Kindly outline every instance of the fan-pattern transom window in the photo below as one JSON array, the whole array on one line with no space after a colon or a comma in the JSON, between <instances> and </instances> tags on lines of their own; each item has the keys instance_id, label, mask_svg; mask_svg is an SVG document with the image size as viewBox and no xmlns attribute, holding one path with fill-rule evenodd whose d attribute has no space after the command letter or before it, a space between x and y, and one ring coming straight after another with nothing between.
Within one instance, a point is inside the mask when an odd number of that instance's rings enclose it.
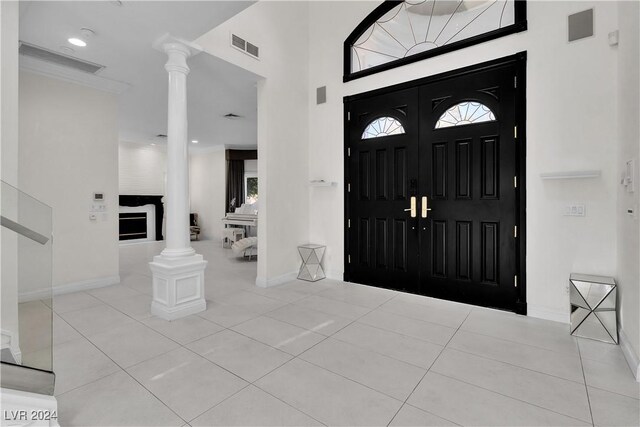
<instances>
[{"instance_id":1,"label":"fan-pattern transom window","mask_svg":"<svg viewBox=\"0 0 640 427\"><path fill-rule=\"evenodd\" d=\"M345 59L351 63L345 68L345 78L351 74L366 75L363 71L397 61L399 66L410 61L409 57L415 60L460 48L486 40L526 29L526 7L524 1L518 0L407 0L385 2L364 21L350 36L345 43Z\"/></svg>"},{"instance_id":2,"label":"fan-pattern transom window","mask_svg":"<svg viewBox=\"0 0 640 427\"><path fill-rule=\"evenodd\" d=\"M438 120L435 127L436 129L486 122L495 121L496 118L493 112L483 104L476 102L463 102L453 106L446 111Z\"/></svg>"},{"instance_id":3,"label":"fan-pattern transom window","mask_svg":"<svg viewBox=\"0 0 640 427\"><path fill-rule=\"evenodd\" d=\"M381 117L374 120L367 125L362 135L362 139L369 139L392 135L404 134L405 132L404 128L398 120L391 117Z\"/></svg>"}]
</instances>

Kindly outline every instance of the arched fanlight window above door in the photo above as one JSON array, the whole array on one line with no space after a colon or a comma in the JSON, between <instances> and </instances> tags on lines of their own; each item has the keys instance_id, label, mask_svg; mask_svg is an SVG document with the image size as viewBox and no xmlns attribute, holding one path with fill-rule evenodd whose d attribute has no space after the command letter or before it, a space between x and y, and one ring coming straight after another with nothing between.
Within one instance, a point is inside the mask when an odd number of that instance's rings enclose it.
<instances>
[{"instance_id":1,"label":"arched fanlight window above door","mask_svg":"<svg viewBox=\"0 0 640 427\"><path fill-rule=\"evenodd\" d=\"M472 124L486 122L496 121L496 117L492 110L483 104L478 102L461 102L447 109L440 117L436 123L435 128L437 129Z\"/></svg>"},{"instance_id":2,"label":"arched fanlight window above door","mask_svg":"<svg viewBox=\"0 0 640 427\"><path fill-rule=\"evenodd\" d=\"M371 121L365 128L360 139L370 139L387 136L394 135L404 134L405 132L403 125L396 119L392 117L380 117Z\"/></svg>"},{"instance_id":3,"label":"arched fanlight window above door","mask_svg":"<svg viewBox=\"0 0 640 427\"><path fill-rule=\"evenodd\" d=\"M458 49L527 29L525 0L407 0L403 1L387 0L362 21L345 41L344 48L344 80L346 81Z\"/></svg>"}]
</instances>

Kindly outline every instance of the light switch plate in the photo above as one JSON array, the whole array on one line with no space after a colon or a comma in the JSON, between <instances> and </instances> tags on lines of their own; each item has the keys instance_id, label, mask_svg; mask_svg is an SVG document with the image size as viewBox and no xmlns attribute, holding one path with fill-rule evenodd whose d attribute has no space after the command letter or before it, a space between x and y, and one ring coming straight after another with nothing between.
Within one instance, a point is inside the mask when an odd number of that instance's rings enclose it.
<instances>
[{"instance_id":1,"label":"light switch plate","mask_svg":"<svg viewBox=\"0 0 640 427\"><path fill-rule=\"evenodd\" d=\"M633 193L635 190L635 160L631 159L626 162L624 176L624 180L623 184L626 188L626 192Z\"/></svg>"},{"instance_id":2,"label":"light switch plate","mask_svg":"<svg viewBox=\"0 0 640 427\"><path fill-rule=\"evenodd\" d=\"M573 204L569 205L566 205L565 208L564 212L564 216L577 216L582 217L586 216L586 206L583 204Z\"/></svg>"}]
</instances>

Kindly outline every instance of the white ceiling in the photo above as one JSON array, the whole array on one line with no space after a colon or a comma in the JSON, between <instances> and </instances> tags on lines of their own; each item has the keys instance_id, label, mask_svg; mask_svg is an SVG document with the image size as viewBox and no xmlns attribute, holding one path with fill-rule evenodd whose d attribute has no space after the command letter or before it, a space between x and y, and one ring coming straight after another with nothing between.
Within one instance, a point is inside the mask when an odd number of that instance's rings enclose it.
<instances>
[{"instance_id":1,"label":"white ceiling","mask_svg":"<svg viewBox=\"0 0 640 427\"><path fill-rule=\"evenodd\" d=\"M193 40L251 5L249 1L123 1L120 7L116 1L37 1L21 2L20 21L20 40L61 53L61 45L75 49L74 57L107 66L98 73L101 77L127 83L131 86L119 95L119 131L121 140L144 143L162 143L154 135L166 133L167 97L167 74L163 67L167 56L151 47L154 40L166 33L188 40ZM256 147L257 115L256 75L204 53L189 59L191 71L188 77L188 104L189 140L198 139L198 148L222 145ZM68 37L78 36L82 27L93 29L96 34L85 48L71 46L67 41ZM221 117L228 113L240 114L241 119L231 120Z\"/></svg>"}]
</instances>

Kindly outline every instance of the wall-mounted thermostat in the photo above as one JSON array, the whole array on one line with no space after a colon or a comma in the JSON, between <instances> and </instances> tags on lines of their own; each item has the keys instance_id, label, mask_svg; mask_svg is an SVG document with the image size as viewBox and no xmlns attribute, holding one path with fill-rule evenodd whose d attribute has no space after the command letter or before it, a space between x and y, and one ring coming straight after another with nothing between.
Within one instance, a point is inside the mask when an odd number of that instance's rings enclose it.
<instances>
[{"instance_id":1,"label":"wall-mounted thermostat","mask_svg":"<svg viewBox=\"0 0 640 427\"><path fill-rule=\"evenodd\" d=\"M104 193L100 193L96 192L95 194L94 192L93 199L95 201L104 201Z\"/></svg>"}]
</instances>

